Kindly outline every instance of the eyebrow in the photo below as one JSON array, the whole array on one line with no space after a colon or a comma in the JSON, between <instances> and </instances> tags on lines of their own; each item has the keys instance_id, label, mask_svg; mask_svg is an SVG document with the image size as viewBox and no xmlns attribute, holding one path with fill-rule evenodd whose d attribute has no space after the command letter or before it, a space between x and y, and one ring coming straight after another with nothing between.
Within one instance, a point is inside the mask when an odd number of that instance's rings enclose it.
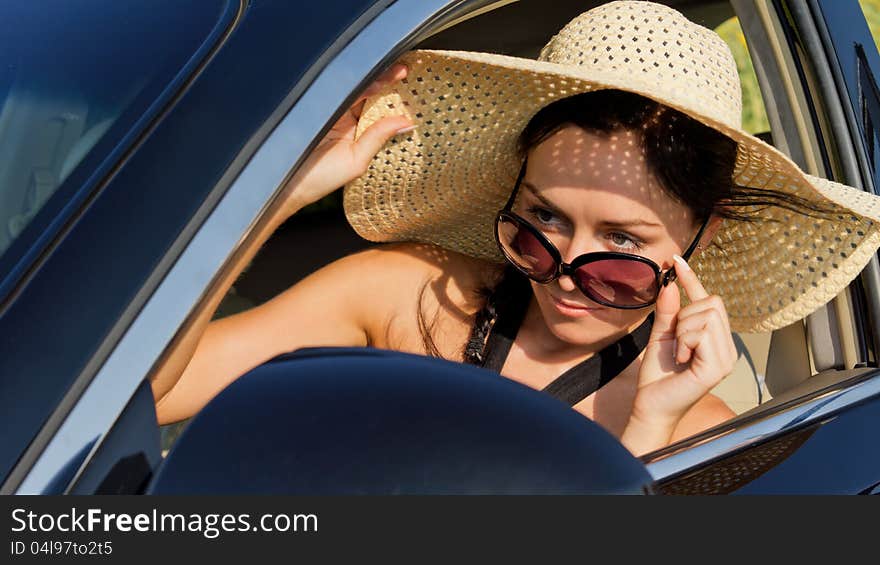
<instances>
[{"instance_id":1,"label":"eyebrow","mask_svg":"<svg viewBox=\"0 0 880 565\"><path fill-rule=\"evenodd\" d=\"M568 220L568 215L566 214L556 205L539 193L537 187L524 180L521 183L529 192L545 206L554 212Z\"/></svg>"},{"instance_id":2,"label":"eyebrow","mask_svg":"<svg viewBox=\"0 0 880 565\"><path fill-rule=\"evenodd\" d=\"M635 226L656 227L664 227L660 223L652 222L639 218L631 218L633 219L615 220L604 220L600 222L603 226L618 227L631 227ZM567 218L569 217L556 205L547 199L538 192L538 188L525 180L520 183L536 198L544 205L556 213Z\"/></svg>"},{"instance_id":3,"label":"eyebrow","mask_svg":"<svg viewBox=\"0 0 880 565\"><path fill-rule=\"evenodd\" d=\"M603 225L615 227L626 227L641 226L658 228L663 226L657 223L651 222L641 219L632 219L628 220L620 220L618 221L606 220L599 222Z\"/></svg>"}]
</instances>

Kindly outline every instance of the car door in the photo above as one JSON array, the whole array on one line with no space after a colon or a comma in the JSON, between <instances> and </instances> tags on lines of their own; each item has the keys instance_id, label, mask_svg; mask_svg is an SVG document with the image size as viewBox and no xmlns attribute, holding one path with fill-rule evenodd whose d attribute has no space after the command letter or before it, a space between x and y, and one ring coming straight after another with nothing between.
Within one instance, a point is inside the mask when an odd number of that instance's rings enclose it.
<instances>
[{"instance_id":1,"label":"car door","mask_svg":"<svg viewBox=\"0 0 880 565\"><path fill-rule=\"evenodd\" d=\"M3 64L0 73L0 148L2 236L0 240L0 423L0 479L3 492L12 492L47 445L149 290L143 286L167 247L176 227L158 212L193 205L163 181L161 168L144 177L140 188L127 182L125 175L146 163L150 139L187 85L223 41L240 11L240 3L224 1L198 3L158 3L136 7L97 1L72 4L65 2L5 2L2 7ZM109 402L93 416L116 418L134 391L132 387L117 406ZM75 452L85 455L98 436L91 433L87 441L75 444Z\"/></svg>"},{"instance_id":2,"label":"car door","mask_svg":"<svg viewBox=\"0 0 880 565\"><path fill-rule=\"evenodd\" d=\"M328 2L304 15L297 4L286 2L235 2L229 19L200 65L182 79L163 115L142 134L137 150L116 161L100 190L38 268L16 283L16 292L5 305L0 321L3 340L4 431L10 441L4 452L3 493L117 492L137 490L158 458L158 435L146 379L222 266L251 231L273 194L345 101L405 46L407 38L421 27L440 24L485 4L430 1L377 2L341 0ZM40 385L44 394L34 401L21 393L27 385ZM63 352L47 352L46 343L61 344Z\"/></svg>"}]
</instances>

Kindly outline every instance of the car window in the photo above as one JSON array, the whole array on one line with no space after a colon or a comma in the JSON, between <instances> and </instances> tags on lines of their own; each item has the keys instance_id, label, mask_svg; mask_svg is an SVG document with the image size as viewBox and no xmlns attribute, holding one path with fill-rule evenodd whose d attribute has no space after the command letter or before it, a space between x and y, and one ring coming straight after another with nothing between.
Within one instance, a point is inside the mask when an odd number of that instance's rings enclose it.
<instances>
[{"instance_id":1,"label":"car window","mask_svg":"<svg viewBox=\"0 0 880 565\"><path fill-rule=\"evenodd\" d=\"M57 0L40 2L11 1L0 4L0 158L0 296L14 274L49 236L87 187L98 181L111 163L109 157L120 154L155 112L162 108L162 96L221 21L232 16L227 0L204 2L183 2L164 0L146 3L127 3Z\"/></svg>"},{"instance_id":2,"label":"car window","mask_svg":"<svg viewBox=\"0 0 880 565\"><path fill-rule=\"evenodd\" d=\"M751 58L747 46L744 33L737 17L731 17L714 30L723 38L730 48L736 61L742 88L742 123L745 130L753 135L769 133L770 127L766 111Z\"/></svg>"},{"instance_id":3,"label":"car window","mask_svg":"<svg viewBox=\"0 0 880 565\"><path fill-rule=\"evenodd\" d=\"M325 264L371 244L360 239L345 219L340 193L334 193L298 213L277 230L230 290L214 314L216 319L247 310L267 301ZM416 48L486 51L525 57L536 57L541 47L559 26L587 8L581 3L566 2L550 10L536 2L520 2L507 5L463 21L421 41ZM702 24L715 29L730 46L736 60L743 88L743 125L746 130L769 140L770 125L743 31L729 3L716 3L700 11L689 14ZM735 373L713 391L738 415L771 398L764 383L770 340L768 333L735 336L740 355ZM174 424L163 429L163 448L168 449L184 424ZM313 241L313 253L301 254L297 261L288 261L289 254L304 240ZM546 15L546 20L535 22L536 11Z\"/></svg>"},{"instance_id":4,"label":"car window","mask_svg":"<svg viewBox=\"0 0 880 565\"><path fill-rule=\"evenodd\" d=\"M273 236L231 289L215 313L215 319L243 311L265 302L321 266L370 244L358 237L347 223L342 208L340 194L335 193L290 218ZM536 2L517 2L486 12L448 28L421 41L416 48L486 51L525 57L535 57L543 45L559 26L587 8L581 3L560 3L550 10ZM729 45L736 61L743 89L743 128L770 142L770 127L765 106L743 31L731 5L727 3L715 3L687 13L696 21L715 30ZM735 373L712 391L737 413L742 413L769 399L770 395L764 383L771 335L767 333L734 336L741 355ZM322 253L304 255L297 263L285 260L296 241L313 240ZM538 11L547 17L539 23L534 20Z\"/></svg>"}]
</instances>

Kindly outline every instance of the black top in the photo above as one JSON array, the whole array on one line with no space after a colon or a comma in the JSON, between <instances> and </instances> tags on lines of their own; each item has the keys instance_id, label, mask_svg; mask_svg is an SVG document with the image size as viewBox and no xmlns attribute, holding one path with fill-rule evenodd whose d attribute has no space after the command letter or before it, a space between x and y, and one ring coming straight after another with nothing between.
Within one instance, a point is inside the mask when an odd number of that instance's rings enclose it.
<instances>
[{"instance_id":1,"label":"black top","mask_svg":"<svg viewBox=\"0 0 880 565\"><path fill-rule=\"evenodd\" d=\"M596 354L564 372L542 390L573 406L609 382L635 360L648 343L654 317L653 311L638 328L603 349ZM496 305L496 316L485 342L482 358L482 366L500 373L529 305L531 292L529 287L528 294L521 293L515 298L511 296Z\"/></svg>"}]
</instances>

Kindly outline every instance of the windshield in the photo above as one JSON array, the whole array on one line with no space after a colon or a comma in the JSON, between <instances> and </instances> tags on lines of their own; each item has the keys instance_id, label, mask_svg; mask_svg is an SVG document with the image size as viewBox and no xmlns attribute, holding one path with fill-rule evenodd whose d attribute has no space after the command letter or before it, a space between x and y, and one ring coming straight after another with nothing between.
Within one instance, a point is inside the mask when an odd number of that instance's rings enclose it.
<instances>
[{"instance_id":1,"label":"windshield","mask_svg":"<svg viewBox=\"0 0 880 565\"><path fill-rule=\"evenodd\" d=\"M86 185L93 185L112 154L123 150L161 105L157 103L228 12L225 1L203 2L165 0L137 3L90 0L49 0L34 2L21 0L0 3L0 284L33 250L77 199Z\"/></svg>"}]
</instances>

